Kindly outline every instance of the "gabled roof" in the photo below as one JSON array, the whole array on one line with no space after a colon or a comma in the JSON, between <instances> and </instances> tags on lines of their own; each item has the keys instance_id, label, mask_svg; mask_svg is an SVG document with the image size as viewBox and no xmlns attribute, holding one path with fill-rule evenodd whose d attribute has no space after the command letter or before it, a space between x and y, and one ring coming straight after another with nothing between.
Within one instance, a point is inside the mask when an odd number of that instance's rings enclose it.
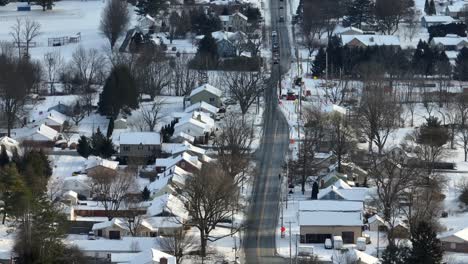
<instances>
[{"instance_id":1,"label":"gabled roof","mask_svg":"<svg viewBox=\"0 0 468 264\"><path fill-rule=\"evenodd\" d=\"M346 201L324 200L308 200L304 201L299 201L299 211L313 211L324 212L328 211L343 212L361 212L363 209L363 203L354 201Z\"/></svg>"},{"instance_id":2,"label":"gabled roof","mask_svg":"<svg viewBox=\"0 0 468 264\"><path fill-rule=\"evenodd\" d=\"M445 8L450 12L460 12L462 11L464 7L468 6L468 2L464 1L459 1L452 4L453 5L449 5Z\"/></svg>"},{"instance_id":3,"label":"gabled roof","mask_svg":"<svg viewBox=\"0 0 468 264\"><path fill-rule=\"evenodd\" d=\"M204 111L214 114L218 113L219 109L216 107L208 103L202 101L194 104L188 107L183 111L187 113L188 113L196 111Z\"/></svg>"},{"instance_id":4,"label":"gabled roof","mask_svg":"<svg viewBox=\"0 0 468 264\"><path fill-rule=\"evenodd\" d=\"M119 164L119 162L117 161L113 161L101 158L102 157L93 156L89 156L86 162L85 169L86 170L88 170L98 166L100 166L114 170L116 170Z\"/></svg>"},{"instance_id":5,"label":"gabled roof","mask_svg":"<svg viewBox=\"0 0 468 264\"><path fill-rule=\"evenodd\" d=\"M204 155L206 152L206 150L195 146L186 141L182 142L184 143L162 143L161 150L166 153L173 155L185 152L185 151L189 151L197 154Z\"/></svg>"},{"instance_id":6,"label":"gabled roof","mask_svg":"<svg viewBox=\"0 0 468 264\"><path fill-rule=\"evenodd\" d=\"M325 211L299 211L299 223L302 227L303 225L308 226L363 226L362 216L362 212L347 212Z\"/></svg>"},{"instance_id":7,"label":"gabled roof","mask_svg":"<svg viewBox=\"0 0 468 264\"><path fill-rule=\"evenodd\" d=\"M335 32L338 34L339 34L349 31L353 31L359 34L363 34L364 32L364 31L358 28L350 26L351 27L346 27L341 29Z\"/></svg>"},{"instance_id":8,"label":"gabled roof","mask_svg":"<svg viewBox=\"0 0 468 264\"><path fill-rule=\"evenodd\" d=\"M121 220L117 218L113 218L112 220L103 222L101 223L97 223L93 225L92 230L99 230L107 228L116 227L118 227L125 230L129 230L129 229L122 220Z\"/></svg>"},{"instance_id":9,"label":"gabled roof","mask_svg":"<svg viewBox=\"0 0 468 264\"><path fill-rule=\"evenodd\" d=\"M349 43L355 39L364 44L362 45L369 46L400 46L400 41L398 37L397 36L387 35L342 35L341 37L343 45L345 45Z\"/></svg>"},{"instance_id":10,"label":"gabled roof","mask_svg":"<svg viewBox=\"0 0 468 264\"><path fill-rule=\"evenodd\" d=\"M441 16L434 15L436 16L423 16L422 19L423 19L427 22L432 23L450 23L454 22L454 19L452 17L448 16L444 16L440 15Z\"/></svg>"},{"instance_id":11,"label":"gabled roof","mask_svg":"<svg viewBox=\"0 0 468 264\"><path fill-rule=\"evenodd\" d=\"M444 233L439 236L439 238L445 238L453 236L466 242L468 242L468 227L460 230L451 231Z\"/></svg>"},{"instance_id":12,"label":"gabled roof","mask_svg":"<svg viewBox=\"0 0 468 264\"><path fill-rule=\"evenodd\" d=\"M157 216L164 213L168 213L181 218L182 219L186 219L188 216L188 214L184 207L184 205L180 199L171 194L165 194L155 198L151 203L147 210L147 214L150 216Z\"/></svg>"},{"instance_id":13,"label":"gabled roof","mask_svg":"<svg viewBox=\"0 0 468 264\"><path fill-rule=\"evenodd\" d=\"M189 118L184 118L180 120L179 121L179 122L175 124L174 129L176 129L181 126L188 124L190 124L200 128L204 130L206 130L208 127L208 125L202 122L191 117Z\"/></svg>"},{"instance_id":14,"label":"gabled roof","mask_svg":"<svg viewBox=\"0 0 468 264\"><path fill-rule=\"evenodd\" d=\"M230 16L228 15L220 15L219 18L222 22L229 22L230 18Z\"/></svg>"},{"instance_id":15,"label":"gabled roof","mask_svg":"<svg viewBox=\"0 0 468 264\"><path fill-rule=\"evenodd\" d=\"M130 264L159 264L161 258L165 258L167 260L167 264L176 264L176 258L173 256L153 248L151 248L151 249L143 251L137 254L129 263Z\"/></svg>"},{"instance_id":16,"label":"gabled roof","mask_svg":"<svg viewBox=\"0 0 468 264\"><path fill-rule=\"evenodd\" d=\"M368 219L368 223L371 224L375 222L376 221L381 222L379 223L385 224L384 218L383 220L378 214L376 214L374 215Z\"/></svg>"},{"instance_id":17,"label":"gabled roof","mask_svg":"<svg viewBox=\"0 0 468 264\"><path fill-rule=\"evenodd\" d=\"M55 130L44 124L41 124L37 129L35 133L33 134L38 134L44 137L48 140L53 141L55 140L58 134L59 133Z\"/></svg>"},{"instance_id":18,"label":"gabled roof","mask_svg":"<svg viewBox=\"0 0 468 264\"><path fill-rule=\"evenodd\" d=\"M201 86L196 88L190 93L190 97L191 97L203 91L206 91L210 93L219 97L222 96L222 91L209 84L205 84Z\"/></svg>"},{"instance_id":19,"label":"gabled roof","mask_svg":"<svg viewBox=\"0 0 468 264\"><path fill-rule=\"evenodd\" d=\"M155 164L156 167L164 167L167 169L173 167L181 161L183 160L187 162L193 166L199 169L201 169L202 165L197 156L192 156L185 152L179 155L167 158L160 158L156 159Z\"/></svg>"},{"instance_id":20,"label":"gabled roof","mask_svg":"<svg viewBox=\"0 0 468 264\"><path fill-rule=\"evenodd\" d=\"M141 144L146 145L157 145L161 144L161 138L159 133L157 132L125 132L120 134L120 139L119 141L120 145L137 145Z\"/></svg>"},{"instance_id":21,"label":"gabled roof","mask_svg":"<svg viewBox=\"0 0 468 264\"><path fill-rule=\"evenodd\" d=\"M321 190L320 189L318 195L318 199L321 199L332 192L333 192L340 197L345 200L352 201L364 201L368 192L368 188L362 188L356 187L348 189L341 189L337 187L333 185Z\"/></svg>"},{"instance_id":22,"label":"gabled roof","mask_svg":"<svg viewBox=\"0 0 468 264\"><path fill-rule=\"evenodd\" d=\"M58 124L62 125L67 119L67 117L63 114L55 110L50 110L47 115L46 119L48 119Z\"/></svg>"},{"instance_id":23,"label":"gabled roof","mask_svg":"<svg viewBox=\"0 0 468 264\"><path fill-rule=\"evenodd\" d=\"M192 136L188 134L183 132L178 132L180 133L174 133L174 135L170 138L172 139L181 138L190 142L194 142L195 138Z\"/></svg>"},{"instance_id":24,"label":"gabled roof","mask_svg":"<svg viewBox=\"0 0 468 264\"><path fill-rule=\"evenodd\" d=\"M460 37L456 35L453 35L449 34L445 37L435 37L432 39L432 43L435 45L451 46L455 46L463 43L468 44L468 38L466 37Z\"/></svg>"},{"instance_id":25,"label":"gabled roof","mask_svg":"<svg viewBox=\"0 0 468 264\"><path fill-rule=\"evenodd\" d=\"M248 19L248 17L243 14L239 12L237 12L232 15L232 16L236 16L236 15L247 21Z\"/></svg>"}]
</instances>

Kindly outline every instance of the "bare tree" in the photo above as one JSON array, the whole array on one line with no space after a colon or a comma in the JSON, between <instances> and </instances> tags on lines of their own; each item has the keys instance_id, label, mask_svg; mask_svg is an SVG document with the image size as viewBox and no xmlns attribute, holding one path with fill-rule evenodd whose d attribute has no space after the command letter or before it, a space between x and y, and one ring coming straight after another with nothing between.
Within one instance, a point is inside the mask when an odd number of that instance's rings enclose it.
<instances>
[{"instance_id":1,"label":"bare tree","mask_svg":"<svg viewBox=\"0 0 468 264\"><path fill-rule=\"evenodd\" d=\"M9 34L13 39L14 44L18 50L18 57L21 57L22 37L23 20L21 18L17 18L16 21L16 23L11 26L11 30Z\"/></svg>"},{"instance_id":2,"label":"bare tree","mask_svg":"<svg viewBox=\"0 0 468 264\"><path fill-rule=\"evenodd\" d=\"M221 221L230 218L237 205L237 196L238 188L233 178L225 173L219 165L212 163L207 163L202 168L200 172L189 178L183 186L175 186L176 192L184 203L184 208L189 214L191 218L190 224L199 230L200 234L200 252L203 257L206 256L206 250L208 241L212 242L231 235L239 231L239 228L233 229L230 233L223 236L213 236L211 233Z\"/></svg>"},{"instance_id":3,"label":"bare tree","mask_svg":"<svg viewBox=\"0 0 468 264\"><path fill-rule=\"evenodd\" d=\"M142 118L145 124L149 131L153 132L156 126L161 119L162 118L161 113L162 108L165 103L163 99L159 98L155 98L153 101L148 104L147 104L140 102L140 110Z\"/></svg>"},{"instance_id":4,"label":"bare tree","mask_svg":"<svg viewBox=\"0 0 468 264\"><path fill-rule=\"evenodd\" d=\"M458 134L457 138L458 138L460 142L459 144L463 147L464 155L464 161L466 162L468 159L468 127L466 126L460 126L458 130Z\"/></svg>"},{"instance_id":5,"label":"bare tree","mask_svg":"<svg viewBox=\"0 0 468 264\"><path fill-rule=\"evenodd\" d=\"M343 157L345 155L352 150L355 145L354 132L351 128L347 122L345 118L347 118L340 113L334 112L329 117L327 121L328 125L331 130L330 132L332 145L332 151L337 158L338 168L338 172L342 172L341 166Z\"/></svg>"},{"instance_id":6,"label":"bare tree","mask_svg":"<svg viewBox=\"0 0 468 264\"><path fill-rule=\"evenodd\" d=\"M33 40L41 34L40 29L41 29L41 25L39 22L26 18L24 22L24 28L22 32L23 40L25 43L25 55L28 59L30 57L29 54L29 49Z\"/></svg>"},{"instance_id":7,"label":"bare tree","mask_svg":"<svg viewBox=\"0 0 468 264\"><path fill-rule=\"evenodd\" d=\"M43 65L46 71L47 79L49 83L50 90L50 94L54 94L55 93L54 84L55 82L58 78L64 64L63 59L59 52L55 51L56 52L49 52L44 54L43 63Z\"/></svg>"},{"instance_id":8,"label":"bare tree","mask_svg":"<svg viewBox=\"0 0 468 264\"><path fill-rule=\"evenodd\" d=\"M191 235L188 234L185 230L181 229L174 232L173 236L167 237L160 237L158 240L158 245L160 246L161 250L176 257L176 263L181 264L183 259L189 252L194 250L196 246L195 238Z\"/></svg>"},{"instance_id":9,"label":"bare tree","mask_svg":"<svg viewBox=\"0 0 468 264\"><path fill-rule=\"evenodd\" d=\"M385 34L389 35L393 34L398 30L400 21L405 17L411 16L413 11L411 6L415 4L411 1L405 0L376 0L375 5L375 16L379 30Z\"/></svg>"},{"instance_id":10,"label":"bare tree","mask_svg":"<svg viewBox=\"0 0 468 264\"><path fill-rule=\"evenodd\" d=\"M239 103L243 117L247 113L250 106L254 103L257 98L261 93L263 89L263 76L261 72L225 72L223 79L224 84L229 90L230 96L234 98Z\"/></svg>"},{"instance_id":11,"label":"bare tree","mask_svg":"<svg viewBox=\"0 0 468 264\"><path fill-rule=\"evenodd\" d=\"M370 178L376 189L375 196L376 205L383 214L384 220L390 224L394 223L394 219L400 206L399 202L399 198L403 196L406 190L412 186L417 178L420 174L420 170L416 168L405 166L403 159L399 156L396 156L392 153L382 153L379 158L375 155L373 156L372 165L369 174ZM395 244L395 238L393 234L393 226L390 227L387 238L391 244Z\"/></svg>"},{"instance_id":12,"label":"bare tree","mask_svg":"<svg viewBox=\"0 0 468 264\"><path fill-rule=\"evenodd\" d=\"M79 46L72 54L71 67L79 79L82 84L81 91L79 92L88 93L92 91L91 86L97 82L99 75L105 71L106 63L105 57L101 55L97 49L92 49L86 50L83 46Z\"/></svg>"},{"instance_id":13,"label":"bare tree","mask_svg":"<svg viewBox=\"0 0 468 264\"><path fill-rule=\"evenodd\" d=\"M247 121L232 113L227 113L220 126L220 130L216 136L213 144L216 146L218 156L217 157L219 164L223 169L225 173L233 179L236 179L236 183L242 181L242 177L235 177L246 170L250 161L250 156L251 146L253 139L253 129L247 122Z\"/></svg>"},{"instance_id":14,"label":"bare tree","mask_svg":"<svg viewBox=\"0 0 468 264\"><path fill-rule=\"evenodd\" d=\"M78 126L81 121L85 118L87 112L86 110L86 106L88 103L86 98L81 96L81 97L78 98L72 106L71 112L68 114L76 126Z\"/></svg>"},{"instance_id":15,"label":"bare tree","mask_svg":"<svg viewBox=\"0 0 468 264\"><path fill-rule=\"evenodd\" d=\"M92 190L94 195L104 207L106 217L111 221L115 214L117 212L124 201L128 194L128 191L132 189L136 184L134 176L123 172L115 173L111 172L107 170L104 170L99 173L94 174L89 176L91 177L91 182Z\"/></svg>"},{"instance_id":16,"label":"bare tree","mask_svg":"<svg viewBox=\"0 0 468 264\"><path fill-rule=\"evenodd\" d=\"M130 233L130 235L134 237L138 236L140 231L143 226L144 221L147 216L143 213L145 208L142 202L141 197L136 196L128 196L124 198L122 209L125 209L125 214L123 218L124 224L128 229Z\"/></svg>"},{"instance_id":17,"label":"bare tree","mask_svg":"<svg viewBox=\"0 0 468 264\"><path fill-rule=\"evenodd\" d=\"M189 69L187 62L190 59L188 55L182 54L174 59L171 64L172 70L172 83L174 91L176 96L180 96L187 97L196 86L196 78L197 74L196 71ZM185 107L186 100L184 99L183 106Z\"/></svg>"},{"instance_id":18,"label":"bare tree","mask_svg":"<svg viewBox=\"0 0 468 264\"><path fill-rule=\"evenodd\" d=\"M35 74L34 69L29 61L3 57L0 56L0 105L3 115L6 120L7 130L7 135L11 137L11 130L17 121L23 117L25 101L28 91L30 91L35 81L33 80Z\"/></svg>"},{"instance_id":19,"label":"bare tree","mask_svg":"<svg viewBox=\"0 0 468 264\"><path fill-rule=\"evenodd\" d=\"M115 0L108 0L103 10L101 16L100 26L99 28L101 32L109 41L112 50L116 42L125 32L130 22L130 14L127 5L127 1Z\"/></svg>"},{"instance_id":20,"label":"bare tree","mask_svg":"<svg viewBox=\"0 0 468 264\"><path fill-rule=\"evenodd\" d=\"M332 84L326 83L322 86L321 87L325 94L325 99L329 102L333 104L340 105L344 102L351 88L349 87L350 81L350 79L344 76L340 76L336 83L330 83Z\"/></svg>"},{"instance_id":21,"label":"bare tree","mask_svg":"<svg viewBox=\"0 0 468 264\"><path fill-rule=\"evenodd\" d=\"M369 144L369 150L372 151L372 143L375 143L378 148L378 152L382 153L388 137L395 129L396 123L400 117L400 112L396 97L392 91L386 92L385 87L386 82L382 78L381 76L371 76L364 81L364 90L358 112L360 116L360 126L362 131L367 137Z\"/></svg>"},{"instance_id":22,"label":"bare tree","mask_svg":"<svg viewBox=\"0 0 468 264\"><path fill-rule=\"evenodd\" d=\"M169 65L169 62L159 50L151 48L148 48L143 50L137 61L135 70L137 83L139 84L140 90L143 93L149 94L153 100L156 96L161 94L164 89L169 87L171 83L171 69Z\"/></svg>"}]
</instances>

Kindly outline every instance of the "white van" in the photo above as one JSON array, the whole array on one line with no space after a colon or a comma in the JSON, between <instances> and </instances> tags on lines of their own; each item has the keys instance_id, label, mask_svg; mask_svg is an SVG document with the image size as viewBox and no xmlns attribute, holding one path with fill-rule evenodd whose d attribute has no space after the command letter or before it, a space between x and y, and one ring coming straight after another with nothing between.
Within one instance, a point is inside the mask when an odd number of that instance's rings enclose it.
<instances>
[{"instance_id":1,"label":"white van","mask_svg":"<svg viewBox=\"0 0 468 264\"><path fill-rule=\"evenodd\" d=\"M342 249L343 245L343 241L341 236L333 236L333 243L334 249Z\"/></svg>"},{"instance_id":2,"label":"white van","mask_svg":"<svg viewBox=\"0 0 468 264\"><path fill-rule=\"evenodd\" d=\"M366 249L366 238L364 237L358 237L356 243L356 248L361 251L365 251Z\"/></svg>"}]
</instances>

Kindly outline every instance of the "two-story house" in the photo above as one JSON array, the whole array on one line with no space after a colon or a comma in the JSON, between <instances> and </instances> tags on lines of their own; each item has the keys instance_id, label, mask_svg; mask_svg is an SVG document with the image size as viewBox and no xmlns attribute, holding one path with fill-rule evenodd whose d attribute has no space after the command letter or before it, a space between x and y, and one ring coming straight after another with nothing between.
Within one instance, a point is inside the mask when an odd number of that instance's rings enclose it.
<instances>
[{"instance_id":1,"label":"two-story house","mask_svg":"<svg viewBox=\"0 0 468 264\"><path fill-rule=\"evenodd\" d=\"M161 145L162 141L159 133L155 132L126 132L120 134L119 145L120 157L126 160L139 164L146 164L150 161L155 159L159 154L161 149Z\"/></svg>"}]
</instances>

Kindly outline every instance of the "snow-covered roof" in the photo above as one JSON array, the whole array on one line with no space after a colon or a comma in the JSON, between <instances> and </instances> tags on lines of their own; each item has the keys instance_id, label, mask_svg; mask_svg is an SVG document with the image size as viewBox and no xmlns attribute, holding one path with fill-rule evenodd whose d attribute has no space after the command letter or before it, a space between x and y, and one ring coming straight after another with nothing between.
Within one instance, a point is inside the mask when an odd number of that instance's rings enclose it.
<instances>
[{"instance_id":1,"label":"snow-covered roof","mask_svg":"<svg viewBox=\"0 0 468 264\"><path fill-rule=\"evenodd\" d=\"M188 217L188 213L184 208L183 202L172 194L165 194L155 198L151 203L147 210L147 214L150 216L156 216L165 212L171 213L175 216L185 219Z\"/></svg>"},{"instance_id":2,"label":"snow-covered roof","mask_svg":"<svg viewBox=\"0 0 468 264\"><path fill-rule=\"evenodd\" d=\"M432 23L450 23L454 22L454 20L453 18L449 16L440 15L437 15L433 16L423 16L422 19L423 19L427 22Z\"/></svg>"},{"instance_id":3,"label":"snow-covered roof","mask_svg":"<svg viewBox=\"0 0 468 264\"><path fill-rule=\"evenodd\" d=\"M188 113L196 111L204 111L214 114L218 113L219 109L216 107L208 103L201 101L203 102L194 103L196 104L191 105L185 109L185 112Z\"/></svg>"},{"instance_id":4,"label":"snow-covered roof","mask_svg":"<svg viewBox=\"0 0 468 264\"><path fill-rule=\"evenodd\" d=\"M325 112L330 113L337 112L341 114L346 115L346 108L343 107L338 105L332 104L330 105L326 105L324 109Z\"/></svg>"},{"instance_id":5,"label":"snow-covered roof","mask_svg":"<svg viewBox=\"0 0 468 264\"><path fill-rule=\"evenodd\" d=\"M463 11L463 8L467 6L468 6L468 2L464 1L459 1L447 6L446 9L450 12L459 12Z\"/></svg>"},{"instance_id":6,"label":"snow-covered roof","mask_svg":"<svg viewBox=\"0 0 468 264\"><path fill-rule=\"evenodd\" d=\"M368 223L371 224L375 222L375 221L379 221L381 223L385 223L385 221L377 214L374 215L368 219Z\"/></svg>"},{"instance_id":7,"label":"snow-covered roof","mask_svg":"<svg viewBox=\"0 0 468 264\"><path fill-rule=\"evenodd\" d=\"M192 136L184 132L180 132L178 133L174 133L174 135L170 138L172 139L181 138L190 142L194 142L195 138Z\"/></svg>"},{"instance_id":8,"label":"snow-covered roof","mask_svg":"<svg viewBox=\"0 0 468 264\"><path fill-rule=\"evenodd\" d=\"M95 156L89 156L86 162L85 169L86 170L88 170L95 167L100 166L114 170L116 170L119 164L119 162L117 161L112 161Z\"/></svg>"},{"instance_id":9,"label":"snow-covered roof","mask_svg":"<svg viewBox=\"0 0 468 264\"><path fill-rule=\"evenodd\" d=\"M353 187L355 188L345 189L340 189L333 185L330 186L324 189L319 190L318 197L318 199L322 199L325 196L332 192L341 197L345 200L352 201L364 201L368 192L368 188Z\"/></svg>"},{"instance_id":10,"label":"snow-covered roof","mask_svg":"<svg viewBox=\"0 0 468 264\"><path fill-rule=\"evenodd\" d=\"M196 88L190 93L190 97L191 97L203 91L206 91L210 93L219 97L223 96L222 95L222 91L215 87L209 84L205 84L201 86Z\"/></svg>"},{"instance_id":11,"label":"snow-covered roof","mask_svg":"<svg viewBox=\"0 0 468 264\"><path fill-rule=\"evenodd\" d=\"M67 117L63 114L55 110L50 110L47 115L46 119L50 120L56 123L56 124L63 125L64 123L67 119Z\"/></svg>"},{"instance_id":12,"label":"snow-covered roof","mask_svg":"<svg viewBox=\"0 0 468 264\"><path fill-rule=\"evenodd\" d=\"M455 51L449 50L451 51L444 51L447 56L448 59L450 60L454 60L458 57L459 51Z\"/></svg>"},{"instance_id":13,"label":"snow-covered roof","mask_svg":"<svg viewBox=\"0 0 468 264\"><path fill-rule=\"evenodd\" d=\"M400 41L398 37L399 36L387 35L343 35L341 36L343 45L345 45L349 43L355 39L359 41L365 45L366 46L400 46Z\"/></svg>"},{"instance_id":14,"label":"snow-covered roof","mask_svg":"<svg viewBox=\"0 0 468 264\"><path fill-rule=\"evenodd\" d=\"M19 142L14 139L7 136L4 136L0 138L0 145L2 145L6 147L7 149L11 147L15 147L18 148L19 146Z\"/></svg>"},{"instance_id":15,"label":"snow-covered roof","mask_svg":"<svg viewBox=\"0 0 468 264\"><path fill-rule=\"evenodd\" d=\"M153 248L150 249L146 250L145 250L137 254L129 263L130 264L159 264L161 259L161 258L165 258L167 260L167 264L176 264L176 258L173 256Z\"/></svg>"},{"instance_id":16,"label":"snow-covered roof","mask_svg":"<svg viewBox=\"0 0 468 264\"><path fill-rule=\"evenodd\" d=\"M40 140L44 139L47 141L54 141L56 138L58 134L59 133L55 130L44 124L41 124L32 136L33 140L42 141ZM33 135L36 134L37 134L43 137L44 138L39 138Z\"/></svg>"},{"instance_id":17,"label":"snow-covered roof","mask_svg":"<svg viewBox=\"0 0 468 264\"><path fill-rule=\"evenodd\" d=\"M154 247L155 243L157 243L158 238L150 237L123 237L119 240L106 240L104 241L99 239L97 240L86 240L82 239L69 241L69 244L78 246L82 251L89 252L134 252L135 246L138 246L139 250L143 251Z\"/></svg>"},{"instance_id":18,"label":"snow-covered roof","mask_svg":"<svg viewBox=\"0 0 468 264\"><path fill-rule=\"evenodd\" d=\"M468 44L468 38L466 37L460 37L456 35L448 34L447 36L443 37L435 37L432 39L432 43L435 45L451 46L455 46L463 43Z\"/></svg>"},{"instance_id":19,"label":"snow-covered roof","mask_svg":"<svg viewBox=\"0 0 468 264\"><path fill-rule=\"evenodd\" d=\"M75 191L69 190L70 191L66 191L63 195L63 197L70 197L78 199L78 195Z\"/></svg>"},{"instance_id":20,"label":"snow-covered roof","mask_svg":"<svg viewBox=\"0 0 468 264\"><path fill-rule=\"evenodd\" d=\"M443 239L444 238L452 237L452 236L462 240L466 242L468 242L468 227L460 230L458 230L446 232L440 235L439 238Z\"/></svg>"},{"instance_id":21,"label":"snow-covered roof","mask_svg":"<svg viewBox=\"0 0 468 264\"><path fill-rule=\"evenodd\" d=\"M187 162L193 166L199 169L201 169L202 165L197 156L192 156L185 152L179 155L167 158L159 158L155 160L155 166L158 167L164 167L167 169L173 167L181 161L183 160Z\"/></svg>"},{"instance_id":22,"label":"snow-covered roof","mask_svg":"<svg viewBox=\"0 0 468 264\"><path fill-rule=\"evenodd\" d=\"M207 128L211 128L214 127L215 123L214 119L210 117L210 115L206 113L198 111L193 111L191 114L180 119L178 123L183 123L190 122L190 119L194 119L203 123L207 125Z\"/></svg>"},{"instance_id":23,"label":"snow-covered roof","mask_svg":"<svg viewBox=\"0 0 468 264\"><path fill-rule=\"evenodd\" d=\"M353 250L356 256L359 261L358 263L363 264L377 264L381 263L379 259L373 256L361 251L354 249Z\"/></svg>"},{"instance_id":24,"label":"snow-covered roof","mask_svg":"<svg viewBox=\"0 0 468 264\"><path fill-rule=\"evenodd\" d=\"M354 212L359 211L359 212L363 210L363 203L354 201L345 201L325 200L308 200L304 201L299 201L299 211L325 211L348 212Z\"/></svg>"},{"instance_id":25,"label":"snow-covered roof","mask_svg":"<svg viewBox=\"0 0 468 264\"><path fill-rule=\"evenodd\" d=\"M189 117L191 118L184 118L180 120L179 121L179 122L175 124L174 128L177 132L177 128L187 124L190 124L200 128L204 130L206 130L208 129L208 125L207 124L200 121L196 119Z\"/></svg>"},{"instance_id":26,"label":"snow-covered roof","mask_svg":"<svg viewBox=\"0 0 468 264\"><path fill-rule=\"evenodd\" d=\"M246 16L243 14L239 12L234 13L232 16L235 16L236 15L240 17L245 20L248 20L247 16Z\"/></svg>"},{"instance_id":27,"label":"snow-covered roof","mask_svg":"<svg viewBox=\"0 0 468 264\"><path fill-rule=\"evenodd\" d=\"M161 138L159 133L157 132L125 132L120 134L120 139L119 141L120 145L137 145L141 144L146 145L160 145L161 143Z\"/></svg>"},{"instance_id":28,"label":"snow-covered roof","mask_svg":"<svg viewBox=\"0 0 468 264\"><path fill-rule=\"evenodd\" d=\"M299 211L299 224L302 226L363 226L362 213L360 212L347 212L325 211Z\"/></svg>"},{"instance_id":29,"label":"snow-covered roof","mask_svg":"<svg viewBox=\"0 0 468 264\"><path fill-rule=\"evenodd\" d=\"M111 220L100 223L97 223L93 225L92 230L99 230L107 228L116 227L118 227L125 230L128 230L128 228L123 221L118 218L114 218Z\"/></svg>"},{"instance_id":30,"label":"snow-covered roof","mask_svg":"<svg viewBox=\"0 0 468 264\"><path fill-rule=\"evenodd\" d=\"M145 221L146 221L152 225L153 227L160 228L178 228L182 227L181 220L180 218L176 217L150 217L145 219Z\"/></svg>"},{"instance_id":31,"label":"snow-covered roof","mask_svg":"<svg viewBox=\"0 0 468 264\"><path fill-rule=\"evenodd\" d=\"M230 15L220 15L219 18L221 21L222 22L229 22L230 20Z\"/></svg>"},{"instance_id":32,"label":"snow-covered roof","mask_svg":"<svg viewBox=\"0 0 468 264\"><path fill-rule=\"evenodd\" d=\"M206 152L206 150L195 146L186 141L182 142L184 143L162 143L161 148L162 152L167 153L172 155L182 153L186 151L190 151L197 154L204 155Z\"/></svg>"},{"instance_id":33,"label":"snow-covered roof","mask_svg":"<svg viewBox=\"0 0 468 264\"><path fill-rule=\"evenodd\" d=\"M358 34L363 34L364 32L364 31L358 28L350 26L351 27L346 27L336 31L337 34L341 34L347 32L356 32Z\"/></svg>"}]
</instances>

